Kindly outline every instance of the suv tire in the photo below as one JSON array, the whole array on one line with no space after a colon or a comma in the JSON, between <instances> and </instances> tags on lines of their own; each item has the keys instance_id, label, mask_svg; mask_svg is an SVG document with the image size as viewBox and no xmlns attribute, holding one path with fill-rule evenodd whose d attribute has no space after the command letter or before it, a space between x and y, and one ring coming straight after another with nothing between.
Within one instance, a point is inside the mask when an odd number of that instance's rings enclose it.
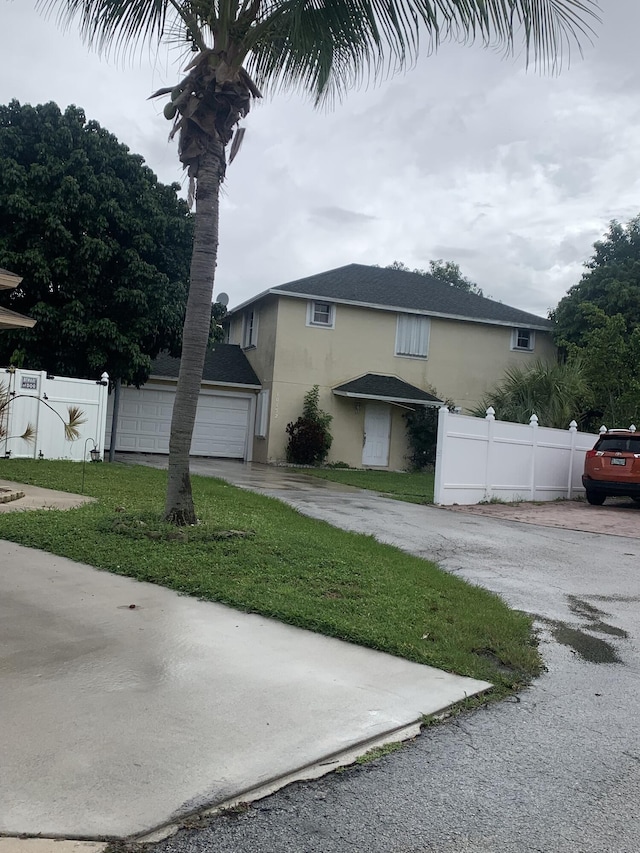
<instances>
[{"instance_id":1,"label":"suv tire","mask_svg":"<svg viewBox=\"0 0 640 853\"><path fill-rule=\"evenodd\" d=\"M599 506L603 505L606 498L606 495L587 490L586 493L586 498L587 502L591 505Z\"/></svg>"}]
</instances>

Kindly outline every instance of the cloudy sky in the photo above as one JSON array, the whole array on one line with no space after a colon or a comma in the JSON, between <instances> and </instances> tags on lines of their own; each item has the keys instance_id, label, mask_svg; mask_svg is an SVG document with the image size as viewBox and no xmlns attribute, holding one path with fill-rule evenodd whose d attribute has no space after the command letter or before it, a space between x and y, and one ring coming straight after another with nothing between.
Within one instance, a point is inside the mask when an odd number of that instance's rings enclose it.
<instances>
[{"instance_id":1,"label":"cloudy sky","mask_svg":"<svg viewBox=\"0 0 640 853\"><path fill-rule=\"evenodd\" d=\"M216 291L226 290L233 306L267 287L348 263L386 264L398 259L413 267L426 267L431 258L453 260L493 298L543 316L580 277L582 265L612 218L624 221L640 212L640 65L637 48L640 19L640 0L600 0L602 22L597 39L556 78L525 70L523 56L507 59L478 47L447 45L435 56L424 56L414 69L374 89L354 92L331 112L316 112L308 102L294 94L265 100L248 116L244 146L228 173L222 210L221 239ZM174 143L166 143L169 125L161 115L162 103L146 101L151 91L179 79L175 55L145 56L126 66L101 59L84 48L76 31L63 32L34 11L35 0L0 0L3 47L1 59L0 102L76 104L139 154L164 182L183 181Z\"/></svg>"}]
</instances>

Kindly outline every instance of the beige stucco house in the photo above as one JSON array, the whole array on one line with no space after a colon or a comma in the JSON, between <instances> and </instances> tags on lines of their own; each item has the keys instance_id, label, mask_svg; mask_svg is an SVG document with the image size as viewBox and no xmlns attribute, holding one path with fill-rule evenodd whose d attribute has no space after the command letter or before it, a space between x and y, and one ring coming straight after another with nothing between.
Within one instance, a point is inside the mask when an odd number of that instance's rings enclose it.
<instances>
[{"instance_id":1,"label":"beige stucco house","mask_svg":"<svg viewBox=\"0 0 640 853\"><path fill-rule=\"evenodd\" d=\"M531 364L535 359L550 360L557 358L549 320L456 288L431 277L397 270L353 264L266 290L230 311L227 320L228 342L241 347L262 385L257 401L252 456L258 462L276 462L286 459L286 425L300 415L304 396L316 383L320 389L320 406L332 415L333 444L329 459L355 466L397 469L406 467L407 445L404 412L419 405L438 406L441 399L451 400L465 412L477 404L487 390L501 380L506 367Z\"/></svg>"}]
</instances>

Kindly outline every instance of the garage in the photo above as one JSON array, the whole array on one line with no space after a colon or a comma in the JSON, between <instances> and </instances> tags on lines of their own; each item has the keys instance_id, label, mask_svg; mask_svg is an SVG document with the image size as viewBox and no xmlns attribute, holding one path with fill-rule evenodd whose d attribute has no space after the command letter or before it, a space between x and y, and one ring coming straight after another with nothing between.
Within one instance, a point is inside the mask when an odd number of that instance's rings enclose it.
<instances>
[{"instance_id":1,"label":"garage","mask_svg":"<svg viewBox=\"0 0 640 853\"><path fill-rule=\"evenodd\" d=\"M169 449L170 425L175 394L174 390L158 387L148 384L139 389L132 387L124 387L121 392L116 444L116 451L126 451L167 454ZM245 459L251 410L251 399L249 395L237 395L221 392L201 391L190 453L197 456L212 456ZM106 418L110 429L111 411Z\"/></svg>"},{"instance_id":2,"label":"garage","mask_svg":"<svg viewBox=\"0 0 640 853\"><path fill-rule=\"evenodd\" d=\"M253 434L252 426L255 415L255 397L261 386L238 346L218 344L212 352L207 354L190 453L194 456L206 456L250 460ZM172 413L175 396L175 382L179 368L179 360L162 355L154 362L149 382L139 388L125 386L121 388L115 451L168 454ZM110 395L108 408L106 446L110 443L114 395Z\"/></svg>"}]
</instances>

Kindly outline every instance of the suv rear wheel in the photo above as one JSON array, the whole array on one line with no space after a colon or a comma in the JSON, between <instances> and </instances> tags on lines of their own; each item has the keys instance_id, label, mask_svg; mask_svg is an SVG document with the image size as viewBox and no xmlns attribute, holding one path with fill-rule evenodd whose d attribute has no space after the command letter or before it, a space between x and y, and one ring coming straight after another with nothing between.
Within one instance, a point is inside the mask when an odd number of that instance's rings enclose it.
<instances>
[{"instance_id":1,"label":"suv rear wheel","mask_svg":"<svg viewBox=\"0 0 640 853\"><path fill-rule=\"evenodd\" d=\"M592 491L586 490L586 499L589 504L599 506L603 505L606 498L606 496Z\"/></svg>"}]
</instances>

